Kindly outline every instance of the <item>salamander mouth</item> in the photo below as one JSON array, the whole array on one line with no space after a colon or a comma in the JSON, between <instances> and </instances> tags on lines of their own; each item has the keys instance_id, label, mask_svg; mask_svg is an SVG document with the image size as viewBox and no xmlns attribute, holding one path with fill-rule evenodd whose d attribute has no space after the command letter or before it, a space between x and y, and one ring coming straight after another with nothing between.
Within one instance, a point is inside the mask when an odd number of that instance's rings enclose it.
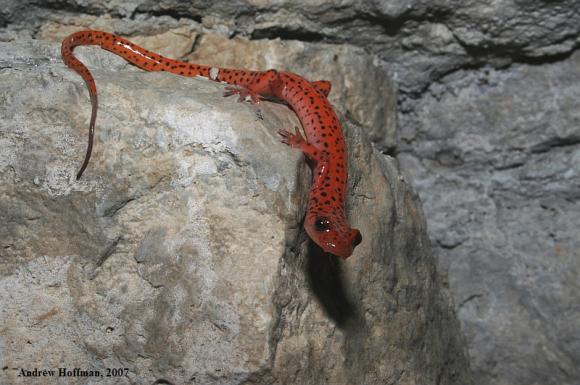
<instances>
[{"instance_id":1,"label":"salamander mouth","mask_svg":"<svg viewBox=\"0 0 580 385\"><path fill-rule=\"evenodd\" d=\"M355 247L358 243L359 238L351 234L340 232L340 233L334 233L328 229L324 230L322 225L324 221L320 221L318 225L316 223L306 224L305 227L307 233L312 241L316 244L326 253L345 259L351 256ZM351 230L350 231L356 231L358 235L358 230Z\"/></svg>"},{"instance_id":2,"label":"salamander mouth","mask_svg":"<svg viewBox=\"0 0 580 385\"><path fill-rule=\"evenodd\" d=\"M327 242L325 247L322 249L326 252L339 257L343 259L347 259L352 253L352 249L348 250L348 248L344 247L337 247L337 245L336 244L331 242Z\"/></svg>"},{"instance_id":3,"label":"salamander mouth","mask_svg":"<svg viewBox=\"0 0 580 385\"><path fill-rule=\"evenodd\" d=\"M341 238L325 241L323 247L324 251L339 257L346 259L351 256L354 250L362 241L362 237L358 229L350 229L350 235L346 238Z\"/></svg>"}]
</instances>

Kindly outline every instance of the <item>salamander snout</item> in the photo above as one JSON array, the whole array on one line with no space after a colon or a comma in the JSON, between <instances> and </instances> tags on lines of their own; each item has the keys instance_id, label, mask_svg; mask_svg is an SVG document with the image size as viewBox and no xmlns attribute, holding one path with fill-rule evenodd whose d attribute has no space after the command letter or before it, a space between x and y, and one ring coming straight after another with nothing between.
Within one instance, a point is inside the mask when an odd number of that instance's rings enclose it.
<instances>
[{"instance_id":1,"label":"salamander snout","mask_svg":"<svg viewBox=\"0 0 580 385\"><path fill-rule=\"evenodd\" d=\"M362 242L362 235L358 229L350 229L345 232L347 233L343 235L335 234L337 235L332 242L327 242L326 245L325 251L329 252L346 260L353 252L356 246Z\"/></svg>"},{"instance_id":2,"label":"salamander snout","mask_svg":"<svg viewBox=\"0 0 580 385\"><path fill-rule=\"evenodd\" d=\"M324 251L345 259L351 255L355 247L362 242L362 237L359 230L337 225L337 221L333 221L330 217L325 217L319 216L317 217L308 218L305 224L305 228L307 233L313 241L321 247Z\"/></svg>"}]
</instances>

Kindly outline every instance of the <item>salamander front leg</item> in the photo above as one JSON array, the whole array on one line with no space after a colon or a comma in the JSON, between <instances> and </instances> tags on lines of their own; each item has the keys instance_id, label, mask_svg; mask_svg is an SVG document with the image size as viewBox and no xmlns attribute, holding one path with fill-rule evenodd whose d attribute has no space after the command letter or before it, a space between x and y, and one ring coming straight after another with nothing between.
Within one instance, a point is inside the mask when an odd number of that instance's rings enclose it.
<instances>
[{"instance_id":1,"label":"salamander front leg","mask_svg":"<svg viewBox=\"0 0 580 385\"><path fill-rule=\"evenodd\" d=\"M315 147L306 141L306 140L302 135L298 127L295 127L295 134L285 130L279 130L278 133L282 136L281 142L293 148L300 149L304 153L308 160L317 163L324 158L324 153L319 150Z\"/></svg>"}]
</instances>

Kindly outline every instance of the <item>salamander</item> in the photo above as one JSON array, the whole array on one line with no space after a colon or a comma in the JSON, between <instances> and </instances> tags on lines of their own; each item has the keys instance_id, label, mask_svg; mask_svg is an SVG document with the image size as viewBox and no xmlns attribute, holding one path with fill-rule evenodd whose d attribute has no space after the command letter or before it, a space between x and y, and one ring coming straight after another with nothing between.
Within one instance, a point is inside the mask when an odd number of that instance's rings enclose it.
<instances>
[{"instance_id":1,"label":"salamander","mask_svg":"<svg viewBox=\"0 0 580 385\"><path fill-rule=\"evenodd\" d=\"M351 255L354 249L363 240L359 230L350 227L346 219L345 206L348 173L347 150L340 122L327 97L332 85L324 80L311 82L294 73L272 70L258 71L222 68L201 65L169 59L140 47L125 39L110 33L92 30L85 30L71 34L62 41L61 52L64 63L78 73L84 80L88 88L92 107L89 129L88 145L84 161L77 175L77 180L81 177L89 162L92 150L98 102L96 84L88 68L72 54L76 46L96 45L121 57L130 63L146 71L163 71L187 77L201 76L215 81L229 84L223 96L238 94L241 100L249 98L256 104L264 97L271 97L284 101L296 113L303 128L305 137L297 127L294 132L279 130L282 142L303 152L314 176L309 192L304 227L309 237L326 252L345 259Z\"/></svg>"}]
</instances>

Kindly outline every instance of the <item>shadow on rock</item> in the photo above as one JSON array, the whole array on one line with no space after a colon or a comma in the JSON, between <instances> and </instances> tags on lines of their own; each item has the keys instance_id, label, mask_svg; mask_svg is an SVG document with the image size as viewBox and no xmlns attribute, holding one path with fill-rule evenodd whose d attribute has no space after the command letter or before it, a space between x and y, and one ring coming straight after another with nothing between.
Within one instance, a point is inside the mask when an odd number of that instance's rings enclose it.
<instances>
[{"instance_id":1,"label":"shadow on rock","mask_svg":"<svg viewBox=\"0 0 580 385\"><path fill-rule=\"evenodd\" d=\"M348 297L342 274L341 261L337 257L325 252L318 246L309 240L307 259L307 275L309 286L327 314L337 325L341 329L345 328L358 318L356 308Z\"/></svg>"}]
</instances>

